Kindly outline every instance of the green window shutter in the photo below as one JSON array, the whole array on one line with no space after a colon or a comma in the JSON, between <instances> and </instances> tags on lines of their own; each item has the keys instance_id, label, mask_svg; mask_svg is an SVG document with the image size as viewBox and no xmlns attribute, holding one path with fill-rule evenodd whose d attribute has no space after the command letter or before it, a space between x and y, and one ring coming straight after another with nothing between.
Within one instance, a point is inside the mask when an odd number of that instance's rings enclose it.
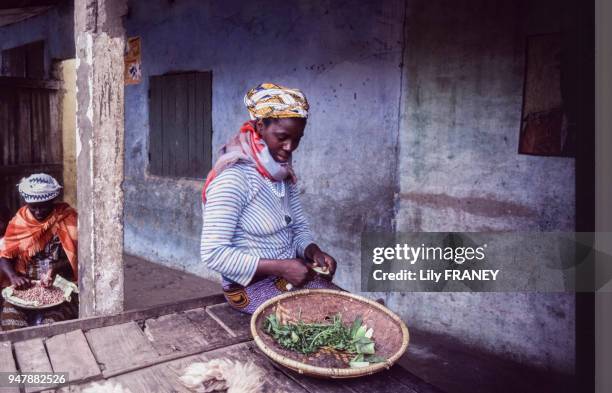
<instances>
[{"instance_id":1,"label":"green window shutter","mask_svg":"<svg viewBox=\"0 0 612 393\"><path fill-rule=\"evenodd\" d=\"M211 167L212 147L212 73L208 71L154 76L150 78L149 118L150 122L149 143L149 172L154 175L172 177L205 178Z\"/></svg>"}]
</instances>

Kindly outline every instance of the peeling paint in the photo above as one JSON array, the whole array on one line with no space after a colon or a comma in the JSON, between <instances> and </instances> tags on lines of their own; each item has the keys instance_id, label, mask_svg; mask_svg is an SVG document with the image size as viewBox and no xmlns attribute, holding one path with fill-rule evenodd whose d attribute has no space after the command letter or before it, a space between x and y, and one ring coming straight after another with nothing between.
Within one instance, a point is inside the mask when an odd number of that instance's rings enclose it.
<instances>
[{"instance_id":1,"label":"peeling paint","mask_svg":"<svg viewBox=\"0 0 612 393\"><path fill-rule=\"evenodd\" d=\"M512 201L502 201L496 200L494 194L487 197L458 197L445 194L423 193L411 192L413 193L401 193L399 197L419 204L441 209L447 209L447 208L464 211L468 213L480 216L493 218L509 216L537 218L538 213L535 209Z\"/></svg>"}]
</instances>

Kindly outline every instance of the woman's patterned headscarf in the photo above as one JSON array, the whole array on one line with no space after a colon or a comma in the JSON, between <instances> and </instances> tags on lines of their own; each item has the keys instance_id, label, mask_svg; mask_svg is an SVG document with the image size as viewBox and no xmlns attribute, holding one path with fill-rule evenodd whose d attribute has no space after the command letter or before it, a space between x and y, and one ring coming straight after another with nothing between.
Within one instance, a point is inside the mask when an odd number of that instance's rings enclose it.
<instances>
[{"instance_id":1,"label":"woman's patterned headscarf","mask_svg":"<svg viewBox=\"0 0 612 393\"><path fill-rule=\"evenodd\" d=\"M255 130L255 120L267 118L307 118L309 105L303 93L297 89L293 89L270 83L263 83L248 91L244 98L244 102L249 112L251 121L244 123L239 132L235 135L221 148L219 157L207 177L202 193L203 202L206 203L206 191L208 187L218 174L231 165L240 160L253 162L261 175L267 178L277 180L262 163L261 154L265 144L261 136ZM290 164L281 164L287 168L287 176L295 183L296 177Z\"/></svg>"},{"instance_id":2,"label":"woman's patterned headscarf","mask_svg":"<svg viewBox=\"0 0 612 393\"><path fill-rule=\"evenodd\" d=\"M18 186L19 193L26 203L45 202L56 198L60 193L62 187L57 181L56 179L49 175L44 173L39 173L37 174L33 174L26 178L22 178Z\"/></svg>"},{"instance_id":3,"label":"woman's patterned headscarf","mask_svg":"<svg viewBox=\"0 0 612 393\"><path fill-rule=\"evenodd\" d=\"M252 120L267 118L287 118L291 117L308 118L309 105L305 96L300 90L285 87L270 83L263 83L248 91L244 98L244 102L248 110Z\"/></svg>"}]
</instances>

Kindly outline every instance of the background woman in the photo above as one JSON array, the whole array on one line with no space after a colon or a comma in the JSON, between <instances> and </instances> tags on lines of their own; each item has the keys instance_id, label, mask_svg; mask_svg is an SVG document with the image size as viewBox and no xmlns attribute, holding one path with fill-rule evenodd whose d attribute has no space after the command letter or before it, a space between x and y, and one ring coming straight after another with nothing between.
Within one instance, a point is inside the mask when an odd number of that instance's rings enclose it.
<instances>
[{"instance_id":1,"label":"background woman","mask_svg":"<svg viewBox=\"0 0 612 393\"><path fill-rule=\"evenodd\" d=\"M291 166L292 154L297 148L306 128L309 106L302 91L268 83L264 83L249 91L244 100L252 121L244 123L240 130L221 150L220 156L207 178L203 192L203 223L201 245L202 261L222 275L224 294L230 305L243 312L251 313L264 301L285 291L303 288L339 288L331 283L337 262L315 244L300 202L296 176ZM325 267L330 274L319 276L312 271L313 266Z\"/></svg>"},{"instance_id":2,"label":"background woman","mask_svg":"<svg viewBox=\"0 0 612 393\"><path fill-rule=\"evenodd\" d=\"M51 285L57 273L69 280L76 281L78 277L77 248L77 212L66 203L54 202L60 193L61 187L54 177L46 174L35 174L21 180L18 186L20 194L26 204L17 213L8 225L0 252L0 274L18 289L27 288L32 280L41 280L43 286ZM73 294L71 303L65 303L47 310L30 310L19 308L5 302L0 315L0 325L3 330L10 330L18 328L76 318L78 314L78 303L77 296Z\"/></svg>"}]
</instances>

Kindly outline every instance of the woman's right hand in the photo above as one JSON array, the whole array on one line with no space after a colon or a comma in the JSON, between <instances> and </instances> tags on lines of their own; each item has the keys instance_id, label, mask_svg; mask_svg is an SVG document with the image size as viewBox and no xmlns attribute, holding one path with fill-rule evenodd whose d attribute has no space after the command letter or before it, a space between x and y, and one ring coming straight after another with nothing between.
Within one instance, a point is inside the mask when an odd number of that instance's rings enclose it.
<instances>
[{"instance_id":1,"label":"woman's right hand","mask_svg":"<svg viewBox=\"0 0 612 393\"><path fill-rule=\"evenodd\" d=\"M10 281L10 285L14 286L17 289L21 289L26 288L30 286L30 280L27 278L17 273L13 268L14 260L0 257L0 276L1 276L4 275ZM0 277L0 283L2 281Z\"/></svg>"},{"instance_id":2,"label":"woman's right hand","mask_svg":"<svg viewBox=\"0 0 612 393\"><path fill-rule=\"evenodd\" d=\"M294 259L289 259L281 261L282 265L281 276L294 286L296 287L300 287L302 286L312 279L314 275L312 270L308 268L304 260L298 258Z\"/></svg>"},{"instance_id":3,"label":"woman's right hand","mask_svg":"<svg viewBox=\"0 0 612 393\"><path fill-rule=\"evenodd\" d=\"M27 278L23 276L16 274L9 277L12 286L13 286L17 289L22 289L26 288L30 286L30 280Z\"/></svg>"}]
</instances>

